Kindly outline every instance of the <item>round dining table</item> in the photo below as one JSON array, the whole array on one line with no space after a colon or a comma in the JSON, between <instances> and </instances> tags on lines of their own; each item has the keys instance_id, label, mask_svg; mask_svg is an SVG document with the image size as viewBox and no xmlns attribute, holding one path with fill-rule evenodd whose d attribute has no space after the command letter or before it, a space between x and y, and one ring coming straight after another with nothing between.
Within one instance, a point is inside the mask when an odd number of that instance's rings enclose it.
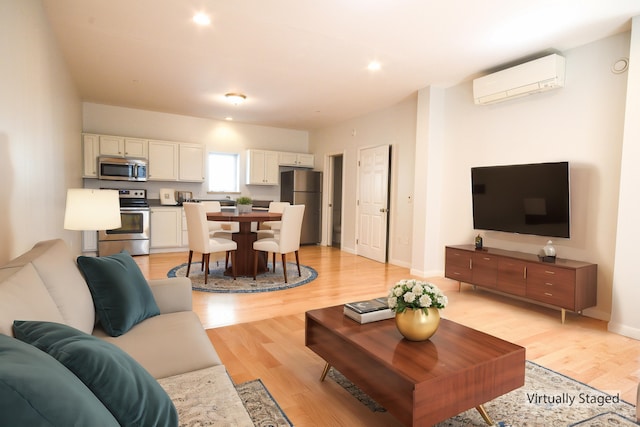
<instances>
[{"instance_id":1,"label":"round dining table","mask_svg":"<svg viewBox=\"0 0 640 427\"><path fill-rule=\"evenodd\" d=\"M257 233L251 230L252 223L259 224L266 221L280 221L283 214L265 211L254 211L247 213L239 213L237 209L232 211L210 212L206 214L209 221L239 222L239 232L232 234L232 239L237 243L236 260L236 276L253 276L254 258L253 242L257 241ZM257 273L262 273L267 271L267 256L264 254L258 257L258 268ZM230 266L225 273L225 275L232 275Z\"/></svg>"}]
</instances>

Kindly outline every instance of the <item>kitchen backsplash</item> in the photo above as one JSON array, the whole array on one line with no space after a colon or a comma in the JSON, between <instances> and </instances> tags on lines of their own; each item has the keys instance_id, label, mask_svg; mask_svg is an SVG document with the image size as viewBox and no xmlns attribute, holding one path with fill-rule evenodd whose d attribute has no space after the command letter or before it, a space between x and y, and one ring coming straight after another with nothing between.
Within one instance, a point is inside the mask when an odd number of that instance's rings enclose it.
<instances>
[{"instance_id":1,"label":"kitchen backsplash","mask_svg":"<svg viewBox=\"0 0 640 427\"><path fill-rule=\"evenodd\" d=\"M215 200L229 198L233 200L240 196L248 196L257 200L271 200L278 201L280 197L280 186L246 186L247 189L241 193L227 194L229 193L207 193L206 188L206 183L170 182L166 181L150 181L142 182L112 181L92 179L84 179L84 188L91 188L135 189L147 189L147 199L159 199L159 194L160 188L170 188L181 191L191 191L195 199L203 200L210 199Z\"/></svg>"}]
</instances>

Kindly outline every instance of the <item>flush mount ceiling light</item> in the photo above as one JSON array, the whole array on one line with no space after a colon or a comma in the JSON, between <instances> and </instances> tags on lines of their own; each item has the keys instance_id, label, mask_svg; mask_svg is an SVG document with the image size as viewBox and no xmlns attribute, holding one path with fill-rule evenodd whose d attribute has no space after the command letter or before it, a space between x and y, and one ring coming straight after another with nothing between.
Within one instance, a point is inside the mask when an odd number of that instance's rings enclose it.
<instances>
[{"instance_id":1,"label":"flush mount ceiling light","mask_svg":"<svg viewBox=\"0 0 640 427\"><path fill-rule=\"evenodd\" d=\"M227 93L226 95L225 93L225 98L231 103L234 105L239 105L243 103L246 99L246 97L244 94L236 93Z\"/></svg>"},{"instance_id":2,"label":"flush mount ceiling light","mask_svg":"<svg viewBox=\"0 0 640 427\"><path fill-rule=\"evenodd\" d=\"M377 61L373 61L368 64L367 69L371 71L377 71L381 69L381 64Z\"/></svg>"},{"instance_id":3,"label":"flush mount ceiling light","mask_svg":"<svg viewBox=\"0 0 640 427\"><path fill-rule=\"evenodd\" d=\"M209 16L203 13L198 13L192 17L193 21L197 24L203 26L209 25L211 22Z\"/></svg>"}]
</instances>

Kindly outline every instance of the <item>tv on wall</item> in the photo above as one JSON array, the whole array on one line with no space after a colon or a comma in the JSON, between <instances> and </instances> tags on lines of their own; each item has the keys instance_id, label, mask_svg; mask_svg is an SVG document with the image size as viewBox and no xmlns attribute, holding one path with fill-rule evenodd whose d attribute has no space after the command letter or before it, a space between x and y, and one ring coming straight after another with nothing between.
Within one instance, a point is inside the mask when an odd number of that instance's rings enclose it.
<instances>
[{"instance_id":1,"label":"tv on wall","mask_svg":"<svg viewBox=\"0 0 640 427\"><path fill-rule=\"evenodd\" d=\"M569 166L568 162L547 163L478 167L471 168L473 214L474 230L490 230L553 237L570 238L570 203Z\"/></svg>"}]
</instances>

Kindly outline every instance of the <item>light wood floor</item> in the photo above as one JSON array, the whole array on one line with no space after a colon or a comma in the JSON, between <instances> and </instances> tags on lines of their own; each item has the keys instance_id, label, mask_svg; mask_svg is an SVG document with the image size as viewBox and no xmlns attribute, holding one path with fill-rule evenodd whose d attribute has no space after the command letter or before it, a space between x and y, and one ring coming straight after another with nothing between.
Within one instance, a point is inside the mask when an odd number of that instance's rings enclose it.
<instances>
[{"instance_id":1,"label":"light wood floor","mask_svg":"<svg viewBox=\"0 0 640 427\"><path fill-rule=\"evenodd\" d=\"M307 310L386 295L388 289L398 280L411 277L406 268L382 264L328 247L304 246L300 252L301 262L318 270L318 278L309 284L288 290L259 294L222 294L194 292L194 307L234 381L238 383L260 378L296 426L344 425L390 426L397 425L396 419L385 413L372 413L331 381L318 382L324 362L304 346L304 314ZM519 301L488 292L463 284L459 293L458 283L441 277L428 278L443 289L449 298L449 305L443 312L444 317L515 343L527 348L527 359L610 393L619 393L622 399L635 404L637 386L640 380L640 341L608 332L605 322L567 312L566 324L561 324L559 311ZM187 252L135 257L147 278L164 278L171 268L186 261Z\"/></svg>"}]
</instances>

